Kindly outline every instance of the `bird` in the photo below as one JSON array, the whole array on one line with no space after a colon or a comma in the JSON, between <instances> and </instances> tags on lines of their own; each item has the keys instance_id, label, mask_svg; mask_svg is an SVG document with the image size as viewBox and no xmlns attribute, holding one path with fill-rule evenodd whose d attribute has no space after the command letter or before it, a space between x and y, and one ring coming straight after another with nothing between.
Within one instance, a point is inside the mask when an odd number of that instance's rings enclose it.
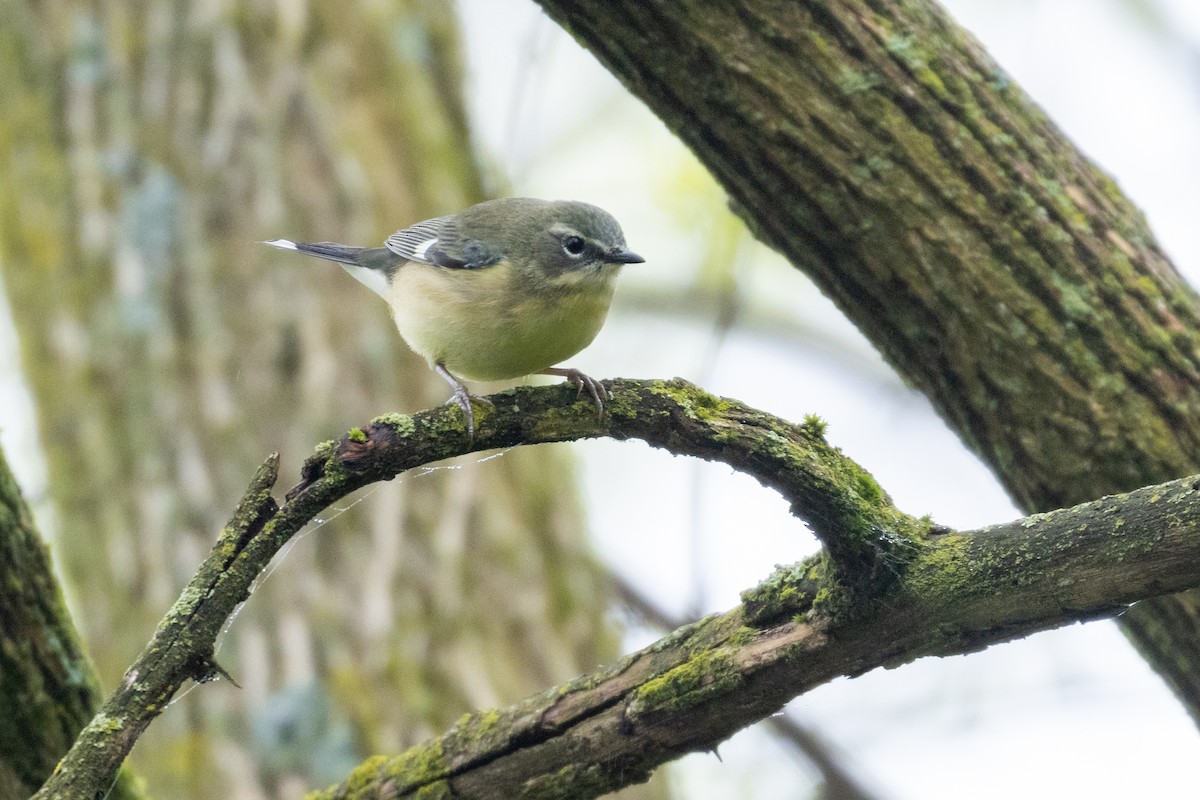
<instances>
[{"instance_id":1,"label":"bird","mask_svg":"<svg viewBox=\"0 0 1200 800\"><path fill-rule=\"evenodd\" d=\"M475 419L471 401L490 402L472 395L461 380L509 380L537 373L564 377L583 394L586 390L602 415L608 391L599 381L574 368L556 366L591 343L605 322L621 267L646 261L627 247L622 229L612 214L587 202L511 197L481 202L462 211L416 223L387 237L382 247L358 247L329 242L301 242L278 238L264 244L334 262L389 303L400 337L453 388L449 402L463 411L469 439L474 439Z\"/></svg>"}]
</instances>

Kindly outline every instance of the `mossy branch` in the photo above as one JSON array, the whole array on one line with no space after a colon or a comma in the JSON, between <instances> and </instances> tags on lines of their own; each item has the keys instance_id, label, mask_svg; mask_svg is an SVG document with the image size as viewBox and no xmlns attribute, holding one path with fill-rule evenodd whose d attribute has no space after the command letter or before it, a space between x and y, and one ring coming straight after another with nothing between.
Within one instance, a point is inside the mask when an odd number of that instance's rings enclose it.
<instances>
[{"instance_id":1,"label":"mossy branch","mask_svg":"<svg viewBox=\"0 0 1200 800\"><path fill-rule=\"evenodd\" d=\"M1065 136L935 0L740 0L734 4L694 0L537 0L542 9L581 43L695 153L729 195L732 208L759 237L803 270L994 471L1024 511L1048 510L1200 470L1200 297L1170 262L1133 202ZM1200 722L1200 594L1140 604L1121 625Z\"/></svg>"},{"instance_id":2,"label":"mossy branch","mask_svg":"<svg viewBox=\"0 0 1200 800\"><path fill-rule=\"evenodd\" d=\"M976 532L954 533L900 513L868 474L825 442L820 421L792 424L679 381L608 381L613 397L603 418L565 386L514 389L491 397L494 407L478 409L475 439L467 439L456 407L382 417L316 449L282 506L270 496L279 470L275 454L262 465L217 543L113 695L86 728L37 797L92 797L104 793L134 742L187 680L205 681L222 672L213 660L215 639L262 569L288 540L327 506L359 487L450 456L491 448L602 437L637 438L670 452L725 462L783 493L826 545L825 551L746 592L738 609L682 628L658 643L606 669L507 709L470 715L442 738L396 757L371 759L327 797L446 796L464 797L596 795L644 779L655 766L689 751L708 748L811 687L831 678L926 655L959 653L1067 622L1111 614L1135 600L1200 584L1199 480L1180 481Z\"/></svg>"},{"instance_id":3,"label":"mossy branch","mask_svg":"<svg viewBox=\"0 0 1200 800\"><path fill-rule=\"evenodd\" d=\"M357 486L389 478L407 469L470 450L604 437L641 440L674 453L725 463L783 494L795 514L806 521L825 546L842 578L859 585L878 573L879 560L906 540L918 536L924 526L901 514L870 475L824 440L824 423L813 416L799 426L730 399L714 396L677 378L671 381L607 381L614 395L600 418L588 402L563 405L575 396L567 385L556 389L519 388L495 396L496 409L476 409L479 429L473 443L464 441L458 413L451 409L427 415L380 417L308 459L302 472L305 480L288 494L297 497L332 467Z\"/></svg>"},{"instance_id":4,"label":"mossy branch","mask_svg":"<svg viewBox=\"0 0 1200 800\"><path fill-rule=\"evenodd\" d=\"M589 798L647 779L654 767L692 751L710 750L738 729L771 715L790 699L839 675L855 676L878 666L894 666L922 656L959 654L1058 625L1115 614L1139 598L1198 585L1200 479L1194 477L976 531L930 533L896 565L898 579L868 603L849 607L835 601L838 589L825 582L820 556L777 572L766 583L743 594L744 604L724 614L707 617L608 667L510 707L469 714L442 737L392 757L379 756L366 761L340 785L311 795L310 800L417 797L490 798L494 797Z\"/></svg>"}]
</instances>

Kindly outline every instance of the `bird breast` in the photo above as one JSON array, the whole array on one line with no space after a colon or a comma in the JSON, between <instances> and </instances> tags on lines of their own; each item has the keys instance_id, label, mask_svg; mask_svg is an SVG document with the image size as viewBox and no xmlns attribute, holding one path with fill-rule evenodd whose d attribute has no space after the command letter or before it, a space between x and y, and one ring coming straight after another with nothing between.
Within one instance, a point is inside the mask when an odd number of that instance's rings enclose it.
<instances>
[{"instance_id":1,"label":"bird breast","mask_svg":"<svg viewBox=\"0 0 1200 800\"><path fill-rule=\"evenodd\" d=\"M586 347L595 337L604 322L613 294L615 272L597 276L565 276L535 293L526 285L517 285L518 276L508 263L475 270L452 270L411 262L404 264L393 277L390 300L398 329L411 348L432 363L440 363L458 377L479 380L504 380L532 374L560 363Z\"/></svg>"}]
</instances>

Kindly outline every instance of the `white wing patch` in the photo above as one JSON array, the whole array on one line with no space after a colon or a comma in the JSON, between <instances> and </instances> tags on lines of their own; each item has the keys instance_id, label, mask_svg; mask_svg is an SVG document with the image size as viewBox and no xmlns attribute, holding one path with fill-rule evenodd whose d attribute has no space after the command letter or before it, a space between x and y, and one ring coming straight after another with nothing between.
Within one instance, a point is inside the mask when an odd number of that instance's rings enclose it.
<instances>
[{"instance_id":1,"label":"white wing patch","mask_svg":"<svg viewBox=\"0 0 1200 800\"><path fill-rule=\"evenodd\" d=\"M437 240L436 238L431 238L420 243L415 247L413 249L414 254L419 258L423 260L426 256L429 249Z\"/></svg>"},{"instance_id":2,"label":"white wing patch","mask_svg":"<svg viewBox=\"0 0 1200 800\"><path fill-rule=\"evenodd\" d=\"M399 256L408 260L429 263L428 253L431 247L437 243L452 217L446 216L424 221L397 232L388 237L385 242L386 247Z\"/></svg>"}]
</instances>

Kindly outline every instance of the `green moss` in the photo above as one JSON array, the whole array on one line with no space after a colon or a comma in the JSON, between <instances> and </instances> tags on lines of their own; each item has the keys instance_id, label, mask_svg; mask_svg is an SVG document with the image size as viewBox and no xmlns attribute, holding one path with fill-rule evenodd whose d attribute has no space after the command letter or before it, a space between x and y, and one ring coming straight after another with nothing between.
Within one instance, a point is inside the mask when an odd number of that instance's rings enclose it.
<instances>
[{"instance_id":1,"label":"green moss","mask_svg":"<svg viewBox=\"0 0 1200 800\"><path fill-rule=\"evenodd\" d=\"M651 652L658 652L669 651L678 647L686 646L686 642L694 637L708 618L704 618L696 622L683 625L657 641L651 647Z\"/></svg>"},{"instance_id":2,"label":"green moss","mask_svg":"<svg viewBox=\"0 0 1200 800\"><path fill-rule=\"evenodd\" d=\"M617 787L600 767L594 764L568 764L552 775L544 775L529 779L523 784L520 796L523 800L555 800L572 797L595 797L609 792Z\"/></svg>"},{"instance_id":3,"label":"green moss","mask_svg":"<svg viewBox=\"0 0 1200 800\"><path fill-rule=\"evenodd\" d=\"M796 446L790 441L775 431L767 430L760 435L752 444L754 451L775 461L786 462L792 461L796 454Z\"/></svg>"},{"instance_id":4,"label":"green moss","mask_svg":"<svg viewBox=\"0 0 1200 800\"><path fill-rule=\"evenodd\" d=\"M405 787L426 786L442 779L446 774L445 754L442 747L442 740L436 739L425 744L412 747L393 758L389 758L384 765L383 774L396 780L399 785Z\"/></svg>"},{"instance_id":5,"label":"green moss","mask_svg":"<svg viewBox=\"0 0 1200 800\"><path fill-rule=\"evenodd\" d=\"M852 609L854 602L854 595L849 589L839 584L833 582L821 587L813 598L811 606L811 614L830 619L839 619ZM798 616L794 619L798 622L803 621L804 617Z\"/></svg>"},{"instance_id":6,"label":"green moss","mask_svg":"<svg viewBox=\"0 0 1200 800\"><path fill-rule=\"evenodd\" d=\"M89 725L90 728L96 729L107 735L118 733L124 726L123 719L116 717L110 717L100 712Z\"/></svg>"},{"instance_id":7,"label":"green moss","mask_svg":"<svg viewBox=\"0 0 1200 800\"><path fill-rule=\"evenodd\" d=\"M692 385L672 382L662 382L650 386L650 393L669 398L691 418L701 422L706 422L727 417L732 404L728 401L698 389Z\"/></svg>"},{"instance_id":8,"label":"green moss","mask_svg":"<svg viewBox=\"0 0 1200 800\"><path fill-rule=\"evenodd\" d=\"M918 81L927 88L931 89L934 93L940 96L947 94L947 89L940 75L933 69L926 67L915 70L915 75Z\"/></svg>"},{"instance_id":9,"label":"green moss","mask_svg":"<svg viewBox=\"0 0 1200 800\"><path fill-rule=\"evenodd\" d=\"M395 429L398 435L405 436L415 433L416 424L411 415L396 413L390 413L374 418L371 422L374 424L380 424L389 426Z\"/></svg>"},{"instance_id":10,"label":"green moss","mask_svg":"<svg viewBox=\"0 0 1200 800\"><path fill-rule=\"evenodd\" d=\"M361 428L355 427L350 429L347 435L347 440L359 443L365 443L367 440L367 436Z\"/></svg>"},{"instance_id":11,"label":"green moss","mask_svg":"<svg viewBox=\"0 0 1200 800\"><path fill-rule=\"evenodd\" d=\"M810 438L819 440L823 442L828 428L828 423L818 415L814 414L806 414L800 428L802 432Z\"/></svg>"},{"instance_id":12,"label":"green moss","mask_svg":"<svg viewBox=\"0 0 1200 800\"><path fill-rule=\"evenodd\" d=\"M611 398L605 403L606 415L617 418L633 419L645 414L647 410L643 405L643 391L674 399L689 385L679 379L669 380L658 379L645 382L644 389L640 387L633 390L619 388L619 383L613 386Z\"/></svg>"},{"instance_id":13,"label":"green moss","mask_svg":"<svg viewBox=\"0 0 1200 800\"><path fill-rule=\"evenodd\" d=\"M635 419L639 410L638 393L616 391L605 404L606 413L612 418L625 419Z\"/></svg>"},{"instance_id":14,"label":"green moss","mask_svg":"<svg viewBox=\"0 0 1200 800\"><path fill-rule=\"evenodd\" d=\"M911 54L918 46L918 42L915 37L908 35L904 35L893 33L889 33L884 40L884 45L888 52L901 58L901 60L907 61L911 59Z\"/></svg>"},{"instance_id":15,"label":"green moss","mask_svg":"<svg viewBox=\"0 0 1200 800\"><path fill-rule=\"evenodd\" d=\"M877 76L857 71L843 64L838 75L838 87L845 95L850 95L868 91L878 86L880 82Z\"/></svg>"},{"instance_id":16,"label":"green moss","mask_svg":"<svg viewBox=\"0 0 1200 800\"><path fill-rule=\"evenodd\" d=\"M422 787L418 789L414 796L418 800L451 800L454 795L448 781L441 780L436 782Z\"/></svg>"},{"instance_id":17,"label":"green moss","mask_svg":"<svg viewBox=\"0 0 1200 800\"><path fill-rule=\"evenodd\" d=\"M944 96L948 94L947 88L940 75L930 65L934 55L920 40L913 36L897 35L893 34L884 39L887 50L909 69L918 81L939 96Z\"/></svg>"},{"instance_id":18,"label":"green moss","mask_svg":"<svg viewBox=\"0 0 1200 800\"><path fill-rule=\"evenodd\" d=\"M677 711L705 703L715 696L723 695L742 681L734 656L734 649L722 648L701 653L658 677L650 680L635 690L629 706L629 713L634 716L659 711Z\"/></svg>"},{"instance_id":19,"label":"green moss","mask_svg":"<svg viewBox=\"0 0 1200 800\"><path fill-rule=\"evenodd\" d=\"M904 586L915 593L927 596L950 596L961 591L977 578L977 570L972 568L969 557L970 537L955 533L938 536L910 562L903 578Z\"/></svg>"},{"instance_id":20,"label":"green moss","mask_svg":"<svg viewBox=\"0 0 1200 800\"><path fill-rule=\"evenodd\" d=\"M481 732L487 732L493 729L500 721L502 717L498 709L489 709L478 713L476 721Z\"/></svg>"},{"instance_id":21,"label":"green moss","mask_svg":"<svg viewBox=\"0 0 1200 800\"><path fill-rule=\"evenodd\" d=\"M345 782L349 795L356 796L372 783L382 772L388 760L388 756L376 755L367 759L352 771Z\"/></svg>"},{"instance_id":22,"label":"green moss","mask_svg":"<svg viewBox=\"0 0 1200 800\"><path fill-rule=\"evenodd\" d=\"M750 644L758 637L759 633L756 629L741 624L737 629L728 639L728 646L740 648Z\"/></svg>"},{"instance_id":23,"label":"green moss","mask_svg":"<svg viewBox=\"0 0 1200 800\"><path fill-rule=\"evenodd\" d=\"M565 407L549 408L540 413L535 419L535 423L532 427L531 434L534 439L553 440L565 438L575 438L579 435L581 423L578 408L573 407ZM599 425L603 422L595 413L593 405L587 418Z\"/></svg>"},{"instance_id":24,"label":"green moss","mask_svg":"<svg viewBox=\"0 0 1200 800\"><path fill-rule=\"evenodd\" d=\"M494 735L505 736L508 727L502 724L506 718L497 708L464 714L444 738L444 748L453 753L472 752L482 752L504 744L499 741L493 741ZM507 718L511 723L511 717Z\"/></svg>"},{"instance_id":25,"label":"green moss","mask_svg":"<svg viewBox=\"0 0 1200 800\"><path fill-rule=\"evenodd\" d=\"M856 466L851 475L854 488L860 499L872 504L883 503L886 499L886 494L879 483L869 473Z\"/></svg>"},{"instance_id":26,"label":"green moss","mask_svg":"<svg viewBox=\"0 0 1200 800\"><path fill-rule=\"evenodd\" d=\"M743 591L741 595L747 622L752 625L766 625L808 611L811 607L813 598L819 588L817 583L824 574L824 565L828 556L822 553L804 562L788 566L778 566L770 576L756 587Z\"/></svg>"},{"instance_id":27,"label":"green moss","mask_svg":"<svg viewBox=\"0 0 1200 800\"><path fill-rule=\"evenodd\" d=\"M1067 318L1073 320L1083 320L1093 317L1095 304L1091 292L1081 285L1071 282L1055 271L1049 275L1049 281L1058 294L1058 301Z\"/></svg>"},{"instance_id":28,"label":"green moss","mask_svg":"<svg viewBox=\"0 0 1200 800\"><path fill-rule=\"evenodd\" d=\"M869 169L876 175L880 175L885 172L892 170L895 166L894 162L882 156L876 154L868 157L866 163Z\"/></svg>"}]
</instances>

